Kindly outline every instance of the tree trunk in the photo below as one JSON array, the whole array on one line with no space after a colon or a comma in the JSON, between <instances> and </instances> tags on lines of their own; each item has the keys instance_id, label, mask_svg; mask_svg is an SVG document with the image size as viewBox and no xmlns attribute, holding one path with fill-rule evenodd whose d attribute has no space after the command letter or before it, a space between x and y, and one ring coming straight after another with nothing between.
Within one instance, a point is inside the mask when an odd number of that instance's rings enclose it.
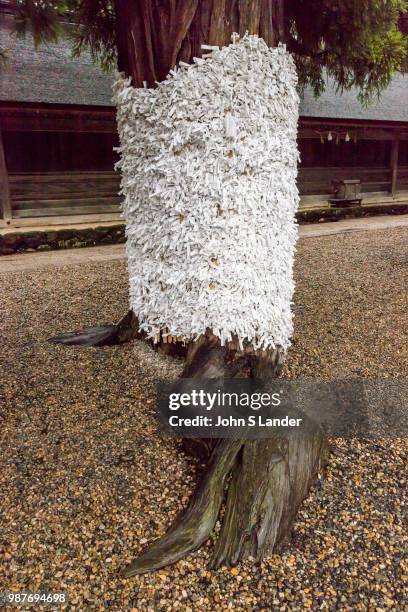
<instances>
[{"instance_id":1,"label":"tree trunk","mask_svg":"<svg viewBox=\"0 0 408 612\"><path fill-rule=\"evenodd\" d=\"M270 47L284 40L284 27L283 0L115 0L117 28L118 68L132 78L133 87L142 87L145 82L149 86L154 86L156 81L162 81L178 61L191 62L194 57L201 57L202 53L201 44L224 46L231 43L231 34L235 32L242 36L246 33L260 35Z\"/></svg>"},{"instance_id":2,"label":"tree trunk","mask_svg":"<svg viewBox=\"0 0 408 612\"><path fill-rule=\"evenodd\" d=\"M188 506L167 533L122 572L125 577L156 569L175 562L204 543L215 526L223 502L225 485L230 477L220 535L214 550L212 565L233 564L249 556L259 560L269 554L289 536L293 519L313 480L323 465L326 454L326 445L321 431L311 423L309 437L247 441L227 440L184 440L184 449L202 459L209 459L207 468ZM201 44L224 46L230 44L232 32L256 34L263 38L269 46L274 46L285 39L283 0L116 0L118 67L126 76L130 76L134 87L154 87L156 82L162 80L179 61L189 62L202 55ZM272 378L280 375L283 353L280 349L262 351L246 346L240 349L235 341L222 347L218 338L210 331L188 346L183 378ZM61 336L51 341L87 346L119 343L141 337L136 316L130 311L118 325L94 328ZM164 342L161 337L155 339L155 345L168 353L182 353L184 349L178 342Z\"/></svg>"}]
</instances>

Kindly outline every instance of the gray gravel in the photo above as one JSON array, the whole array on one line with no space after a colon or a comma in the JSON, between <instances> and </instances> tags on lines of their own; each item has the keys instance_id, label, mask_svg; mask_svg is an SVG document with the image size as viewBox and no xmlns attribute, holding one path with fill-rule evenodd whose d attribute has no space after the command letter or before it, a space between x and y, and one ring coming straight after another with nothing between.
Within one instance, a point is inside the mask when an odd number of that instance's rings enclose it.
<instances>
[{"instance_id":1,"label":"gray gravel","mask_svg":"<svg viewBox=\"0 0 408 612\"><path fill-rule=\"evenodd\" d=\"M406 466L407 440L335 441L326 479L314 487L299 513L292 542L284 551L259 565L244 563L232 569L207 570L212 542L176 565L143 577L119 579L116 571L159 535L187 502L199 467L183 455L177 442L158 438L152 416L153 384L158 377L176 377L182 364L158 354L142 343L88 350L50 345L44 339L60 332L119 319L127 309L126 265L122 260L4 274L1 278L1 322L2 358L0 422L0 470L3 494L0 500L0 589L68 591L74 609L150 610L302 610L306 609L355 610L402 610L407 604ZM285 374L291 377L307 375L326 379L349 376L374 377L406 377L408 370L408 228L330 236L300 241L296 263L296 331Z\"/></svg>"}]
</instances>

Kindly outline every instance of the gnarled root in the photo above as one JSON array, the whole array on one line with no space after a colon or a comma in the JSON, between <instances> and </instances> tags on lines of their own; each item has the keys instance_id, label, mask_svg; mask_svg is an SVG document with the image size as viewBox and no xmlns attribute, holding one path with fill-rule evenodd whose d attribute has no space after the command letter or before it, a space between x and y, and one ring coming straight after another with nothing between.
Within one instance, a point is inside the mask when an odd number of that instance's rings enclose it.
<instances>
[{"instance_id":1,"label":"gnarled root","mask_svg":"<svg viewBox=\"0 0 408 612\"><path fill-rule=\"evenodd\" d=\"M218 442L213 452L205 473L187 509L181 513L171 528L162 538L157 541L144 553L122 571L121 576L128 577L157 569L176 562L203 544L210 534L216 522L223 499L223 492L225 481L234 464L236 456L242 445L242 441L235 441L223 440Z\"/></svg>"},{"instance_id":2,"label":"gnarled root","mask_svg":"<svg viewBox=\"0 0 408 612\"><path fill-rule=\"evenodd\" d=\"M227 492L226 509L222 522L220 536L215 546L211 566L216 568L224 564L233 565L243 558L252 557L258 561L271 553L288 538L295 515L311 484L327 458L326 442L319 428L310 422L309 437L274 438L265 440L183 440L183 448L202 461L210 459L187 509L179 515L174 524L164 536L152 544L150 548L122 571L122 576L127 577L157 569L176 562L203 544L214 528L224 498L226 479L232 474ZM185 365L181 378L273 378L279 376L282 365L282 352L278 349L266 351L254 351L249 347L240 348L233 341L225 347L220 346L218 338L209 331L196 341L189 343ZM49 340L54 343L83 346L100 346L117 344L145 337L132 310L118 324L65 334ZM180 343L164 344L157 342L154 347L167 353L181 355L185 350Z\"/></svg>"},{"instance_id":3,"label":"gnarled root","mask_svg":"<svg viewBox=\"0 0 408 612\"><path fill-rule=\"evenodd\" d=\"M129 310L127 314L115 325L100 326L88 328L87 329L73 332L68 332L49 339L49 342L56 344L72 345L88 347L94 347L121 344L137 338L143 337L139 330L138 320L133 311Z\"/></svg>"},{"instance_id":4,"label":"gnarled root","mask_svg":"<svg viewBox=\"0 0 408 612\"><path fill-rule=\"evenodd\" d=\"M316 431L314 436L309 438L296 437L248 441L243 446L238 460L235 465L228 491L226 510L222 523L220 536L216 543L211 564L214 569L224 565L234 565L240 560L251 557L258 561L268 556L289 537L293 521L300 506L317 474L323 466L325 446L322 434Z\"/></svg>"},{"instance_id":5,"label":"gnarled root","mask_svg":"<svg viewBox=\"0 0 408 612\"><path fill-rule=\"evenodd\" d=\"M289 538L294 518L315 477L324 467L327 456L326 442L321 432L316 431L314 436L309 438L272 439L247 441L231 440L218 441L213 451L207 468L187 508L177 519L169 531L143 554L121 572L122 576L127 577L155 570L176 562L198 548L207 539L215 524L223 501L225 480L232 471L232 476L227 492L226 510L222 522L220 536L216 543L210 566L216 568L225 565L233 565L246 558L251 557L258 561L268 556Z\"/></svg>"},{"instance_id":6,"label":"gnarled root","mask_svg":"<svg viewBox=\"0 0 408 612\"><path fill-rule=\"evenodd\" d=\"M49 339L48 341L54 344L60 344L87 347L96 347L122 344L135 339L145 339L156 350L167 355L177 357L185 357L187 349L185 345L181 342L177 342L167 343L161 335L158 339L147 338L146 334L139 329L139 320L131 309L116 325L110 325L93 327L78 331L68 332Z\"/></svg>"},{"instance_id":7,"label":"gnarled root","mask_svg":"<svg viewBox=\"0 0 408 612\"><path fill-rule=\"evenodd\" d=\"M226 510L222 520L220 536L215 546L211 565L216 568L224 564L232 565L249 556L259 560L268 555L289 537L293 520L314 479L325 463L327 448L324 437L319 427L310 421L308 437L279 437L263 440L183 440L183 446L187 451L202 460L211 453L208 465L187 509L180 515L169 531L123 571L122 575L126 577L154 570L175 562L196 549L208 538L218 517L225 493L224 486L228 475L232 474L227 491ZM220 347L218 339L209 332L190 345L182 378L221 378L244 377L273 378L279 374L282 366L281 352L277 349L269 351L255 352L240 350L233 346Z\"/></svg>"}]
</instances>

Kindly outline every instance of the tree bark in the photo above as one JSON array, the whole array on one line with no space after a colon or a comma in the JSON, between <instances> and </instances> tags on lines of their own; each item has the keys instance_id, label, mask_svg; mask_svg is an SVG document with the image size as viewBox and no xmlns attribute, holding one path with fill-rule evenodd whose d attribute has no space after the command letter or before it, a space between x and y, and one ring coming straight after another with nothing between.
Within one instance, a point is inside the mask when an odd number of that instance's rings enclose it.
<instances>
[{"instance_id":1,"label":"tree bark","mask_svg":"<svg viewBox=\"0 0 408 612\"><path fill-rule=\"evenodd\" d=\"M212 565L233 564L249 556L259 560L280 546L289 536L293 519L312 482L324 464L327 448L322 432L311 422L309 437L247 441L227 440L184 440L184 449L202 460L209 459L205 472L188 506L168 532L121 573L127 577L162 567L175 562L204 543L215 526L223 502L225 485L230 477L220 535L214 550ZM118 68L132 81L134 87L154 87L156 82L163 80L178 61L191 62L193 57L201 57L203 43L222 46L230 44L232 32L259 34L271 47L285 40L284 0L115 0L117 27ZM281 350L254 351L250 345L240 350L236 341L222 347L210 330L195 342L189 344L182 378L273 378L280 375L283 354ZM53 338L52 342L89 346L119 343L142 337L136 316L131 310L117 325L94 328ZM156 338L155 346L169 353L182 354L185 350L180 343L164 343L162 338Z\"/></svg>"},{"instance_id":2,"label":"tree bark","mask_svg":"<svg viewBox=\"0 0 408 612\"><path fill-rule=\"evenodd\" d=\"M313 481L325 465L328 449L323 433L315 423L309 422L309 435L305 437L280 437L264 440L185 440L185 448L201 459L208 453L210 457L207 467L187 508L181 513L167 533L149 547L146 552L121 571L124 578L158 569L175 562L196 549L207 540L214 528L224 499L225 482L231 476L226 495L226 509L222 521L221 532L213 553L211 565L215 569L223 565L234 565L240 560L251 557L259 561L285 542L289 538L294 518ZM185 366L181 378L228 378L257 377L261 374L269 378L279 376L282 365L281 350L263 351L261 357L250 350L239 351L234 343L221 348L218 339L210 331L195 343L190 344Z\"/></svg>"},{"instance_id":3,"label":"tree bark","mask_svg":"<svg viewBox=\"0 0 408 612\"><path fill-rule=\"evenodd\" d=\"M129 310L127 314L116 324L92 327L82 330L72 332L68 332L55 337L50 338L48 341L54 344L59 344L79 346L92 347L113 345L125 343L134 339L142 338L143 334L139 330L138 320L132 310Z\"/></svg>"},{"instance_id":4,"label":"tree bark","mask_svg":"<svg viewBox=\"0 0 408 612\"><path fill-rule=\"evenodd\" d=\"M289 538L292 525L299 507L317 474L324 466L326 458L326 445L323 434L315 427L309 438L274 438L266 440L247 441L243 446L234 467L228 493L226 509L220 536L216 543L211 566L217 568L224 564L234 565L240 560L251 557L258 561L268 556Z\"/></svg>"},{"instance_id":5,"label":"tree bark","mask_svg":"<svg viewBox=\"0 0 408 612\"><path fill-rule=\"evenodd\" d=\"M103 326L97 326L71 332L67 332L55 337L49 338L49 342L53 344L62 344L68 346L96 347L117 345L136 340L145 340L156 350L170 356L185 357L187 352L187 348L183 343L175 341L169 342L161 336L158 338L147 338L145 333L139 329L139 322L133 310L129 310L123 318L116 324L111 324Z\"/></svg>"},{"instance_id":6,"label":"tree bark","mask_svg":"<svg viewBox=\"0 0 408 612\"><path fill-rule=\"evenodd\" d=\"M224 46L231 42L231 35L235 32L242 36L246 33L260 35L270 47L284 40L284 27L283 0L115 0L117 23L118 68L131 78L133 86L142 87L144 83L151 87L158 81L163 80L178 61L191 62L194 57L200 57L202 53L201 44Z\"/></svg>"}]
</instances>

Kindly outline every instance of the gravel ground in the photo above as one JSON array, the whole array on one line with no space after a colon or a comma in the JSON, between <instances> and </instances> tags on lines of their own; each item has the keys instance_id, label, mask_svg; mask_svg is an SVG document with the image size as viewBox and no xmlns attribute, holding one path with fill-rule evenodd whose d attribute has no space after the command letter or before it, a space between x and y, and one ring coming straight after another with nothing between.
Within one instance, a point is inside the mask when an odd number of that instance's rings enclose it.
<instances>
[{"instance_id":1,"label":"gravel ground","mask_svg":"<svg viewBox=\"0 0 408 612\"><path fill-rule=\"evenodd\" d=\"M50 345L44 339L63 331L119 319L127 308L127 283L125 262L115 261L4 274L1 278L2 400L0 408L0 472L2 481L0 541L0 590L68 591L73 609L152 610L302 610L306 609L355 610L402 610L408 606L405 519L407 442L402 440L335 441L326 479L314 487L298 515L292 543L283 552L257 566L250 563L210 572L207 568L212 542L176 565L148 575L125 580L117 577L117 569L143 549L147 542L163 532L189 498L199 466L182 454L176 442L158 438L152 416L152 385L157 377L176 377L181 363L156 354L142 343L88 350ZM300 240L296 264L296 332L286 371L286 376L343 377L402 377L408 373L408 228Z\"/></svg>"}]
</instances>

